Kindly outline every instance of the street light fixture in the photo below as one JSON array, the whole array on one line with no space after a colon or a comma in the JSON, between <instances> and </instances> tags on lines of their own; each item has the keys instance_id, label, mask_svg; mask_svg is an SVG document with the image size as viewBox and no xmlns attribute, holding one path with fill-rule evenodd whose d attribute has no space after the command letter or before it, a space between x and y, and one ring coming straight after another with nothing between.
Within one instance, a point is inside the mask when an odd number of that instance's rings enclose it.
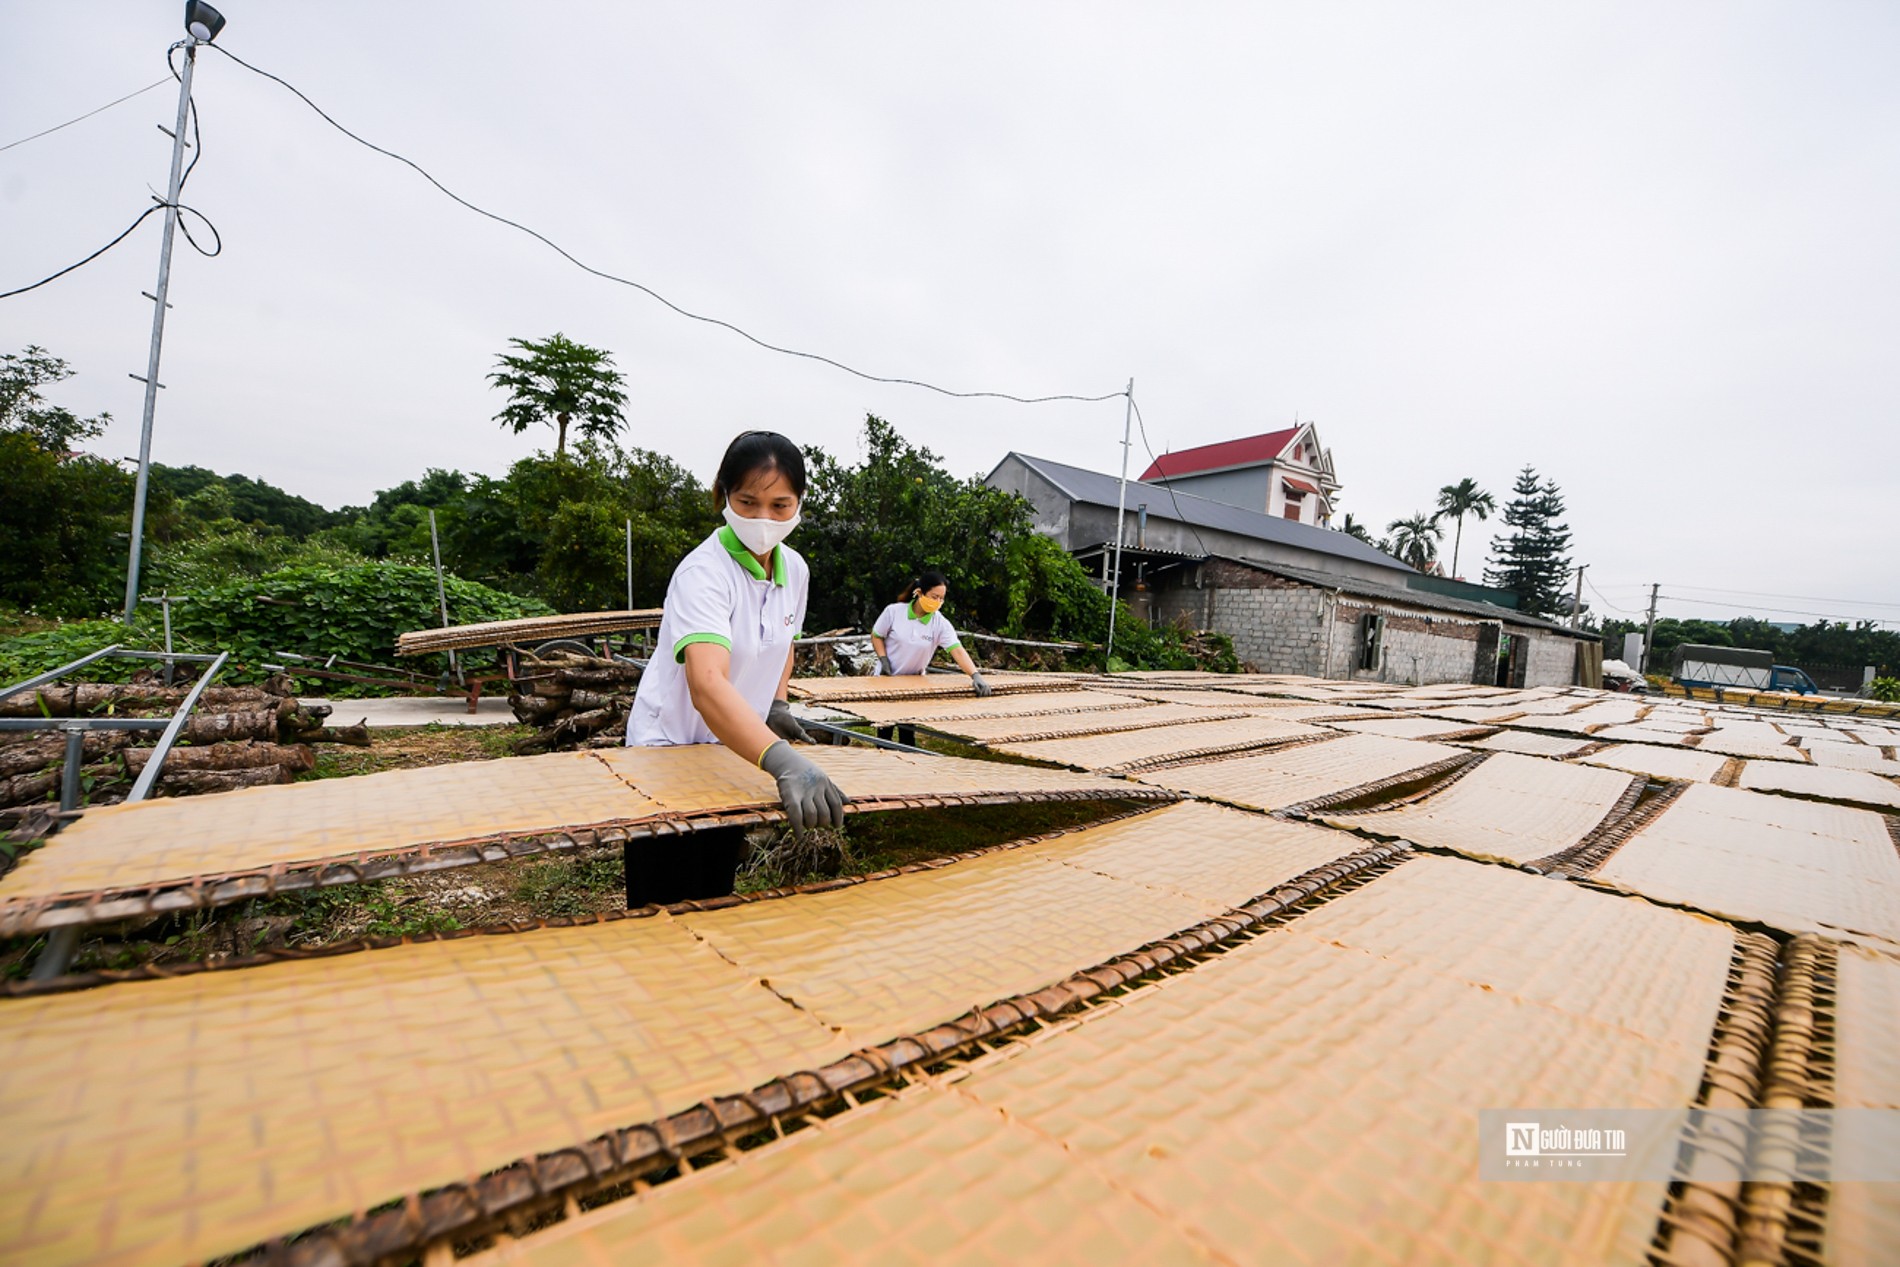
<instances>
[{"instance_id":1,"label":"street light fixture","mask_svg":"<svg viewBox=\"0 0 1900 1267\"><path fill-rule=\"evenodd\" d=\"M195 39L202 42L212 42L225 24L226 20L215 8L201 0L188 0L185 9L185 22L188 33Z\"/></svg>"}]
</instances>

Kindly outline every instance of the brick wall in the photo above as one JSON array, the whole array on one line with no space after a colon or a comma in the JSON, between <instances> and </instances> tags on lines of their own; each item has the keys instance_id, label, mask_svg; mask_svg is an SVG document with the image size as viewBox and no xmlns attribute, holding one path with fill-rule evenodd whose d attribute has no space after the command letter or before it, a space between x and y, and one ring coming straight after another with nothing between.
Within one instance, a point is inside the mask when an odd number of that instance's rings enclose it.
<instances>
[{"instance_id":1,"label":"brick wall","mask_svg":"<svg viewBox=\"0 0 1900 1267\"><path fill-rule=\"evenodd\" d=\"M1530 631L1519 628L1513 631L1525 637L1527 659L1525 683L1526 687L1574 685L1577 680L1577 640L1559 634Z\"/></svg>"},{"instance_id":2,"label":"brick wall","mask_svg":"<svg viewBox=\"0 0 1900 1267\"><path fill-rule=\"evenodd\" d=\"M1337 606L1332 641L1333 649L1326 676L1344 679L1374 680L1425 685L1450 682L1465 683L1473 682L1479 622L1446 614L1424 614L1389 605L1342 597ZM1363 647L1362 620L1371 611L1386 616L1380 664L1369 670L1359 668Z\"/></svg>"},{"instance_id":3,"label":"brick wall","mask_svg":"<svg viewBox=\"0 0 1900 1267\"><path fill-rule=\"evenodd\" d=\"M1264 586L1252 588L1221 588L1213 591L1211 628L1231 636L1238 658L1262 672L1318 676L1323 674L1326 594L1316 588L1295 586Z\"/></svg>"}]
</instances>

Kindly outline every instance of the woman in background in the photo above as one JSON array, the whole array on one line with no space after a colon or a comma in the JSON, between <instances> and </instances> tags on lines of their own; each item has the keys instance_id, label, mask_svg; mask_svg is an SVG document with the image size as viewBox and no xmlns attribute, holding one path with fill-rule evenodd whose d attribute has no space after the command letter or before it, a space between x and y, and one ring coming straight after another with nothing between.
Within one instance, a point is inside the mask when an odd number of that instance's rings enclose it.
<instances>
[{"instance_id":1,"label":"woman in background","mask_svg":"<svg viewBox=\"0 0 1900 1267\"><path fill-rule=\"evenodd\" d=\"M914 578L874 622L871 639L882 675L923 675L938 651L947 651L960 669L970 677L976 697L988 698L993 692L961 645L956 632L940 609L947 595L947 579L938 571L924 571ZM899 742L914 744L914 731L909 727L899 728ZM891 727L878 730L880 738L890 738Z\"/></svg>"}]
</instances>

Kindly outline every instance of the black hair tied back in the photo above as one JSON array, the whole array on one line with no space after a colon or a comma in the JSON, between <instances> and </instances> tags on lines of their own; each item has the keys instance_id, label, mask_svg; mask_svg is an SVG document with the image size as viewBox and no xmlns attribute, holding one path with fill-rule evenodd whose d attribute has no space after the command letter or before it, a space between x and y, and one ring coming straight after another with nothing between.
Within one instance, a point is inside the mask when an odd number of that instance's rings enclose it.
<instances>
[{"instance_id":1,"label":"black hair tied back","mask_svg":"<svg viewBox=\"0 0 1900 1267\"><path fill-rule=\"evenodd\" d=\"M910 581L898 597L899 602L909 601L915 595L942 586L947 587L947 579L940 571L927 570L922 572Z\"/></svg>"},{"instance_id":2,"label":"black hair tied back","mask_svg":"<svg viewBox=\"0 0 1900 1267\"><path fill-rule=\"evenodd\" d=\"M722 507L731 493L745 484L758 473L774 470L783 475L801 501L805 495L807 480L805 463L801 450L784 435L770 431L752 430L741 433L730 443L718 468L712 490L715 506Z\"/></svg>"}]
</instances>

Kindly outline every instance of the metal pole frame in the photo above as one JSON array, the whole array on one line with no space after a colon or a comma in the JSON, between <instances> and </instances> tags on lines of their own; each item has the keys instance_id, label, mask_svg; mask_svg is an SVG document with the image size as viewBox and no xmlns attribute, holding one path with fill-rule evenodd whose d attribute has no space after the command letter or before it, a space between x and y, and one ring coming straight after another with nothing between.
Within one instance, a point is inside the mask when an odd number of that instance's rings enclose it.
<instances>
[{"instance_id":1,"label":"metal pole frame","mask_svg":"<svg viewBox=\"0 0 1900 1267\"><path fill-rule=\"evenodd\" d=\"M0 700L13 695L56 680L86 665L120 651L120 644L111 644L104 648L54 669L10 686L0 687Z\"/></svg>"},{"instance_id":2,"label":"metal pole frame","mask_svg":"<svg viewBox=\"0 0 1900 1267\"><path fill-rule=\"evenodd\" d=\"M1127 402L1117 513L1115 550L1110 592L1111 603L1109 617L1108 634L1103 667L1105 675L1111 673L1114 654L1114 638L1119 600L1119 585L1121 569L1127 483L1127 469L1132 437L1133 407L1133 380L1131 376L1125 393Z\"/></svg>"},{"instance_id":3,"label":"metal pole frame","mask_svg":"<svg viewBox=\"0 0 1900 1267\"><path fill-rule=\"evenodd\" d=\"M931 756L937 755L926 749L904 744L855 731L845 727L810 719L798 718L800 725L808 730L815 730L871 746L902 752Z\"/></svg>"},{"instance_id":4,"label":"metal pole frame","mask_svg":"<svg viewBox=\"0 0 1900 1267\"><path fill-rule=\"evenodd\" d=\"M142 545L143 521L147 503L151 445L159 379L163 331L183 169L183 158L197 40L188 36L183 42L185 53L175 125L172 133L174 141L163 229L159 273L153 297L154 312L145 386L141 434L131 528L123 623L132 626L138 600Z\"/></svg>"},{"instance_id":5,"label":"metal pole frame","mask_svg":"<svg viewBox=\"0 0 1900 1267\"><path fill-rule=\"evenodd\" d=\"M439 604L443 623L442 628L450 628L443 570L441 560L435 512L432 507L429 511L434 566L438 587ZM458 685L465 685L456 652L452 647L448 652L450 667L454 673Z\"/></svg>"}]
</instances>

